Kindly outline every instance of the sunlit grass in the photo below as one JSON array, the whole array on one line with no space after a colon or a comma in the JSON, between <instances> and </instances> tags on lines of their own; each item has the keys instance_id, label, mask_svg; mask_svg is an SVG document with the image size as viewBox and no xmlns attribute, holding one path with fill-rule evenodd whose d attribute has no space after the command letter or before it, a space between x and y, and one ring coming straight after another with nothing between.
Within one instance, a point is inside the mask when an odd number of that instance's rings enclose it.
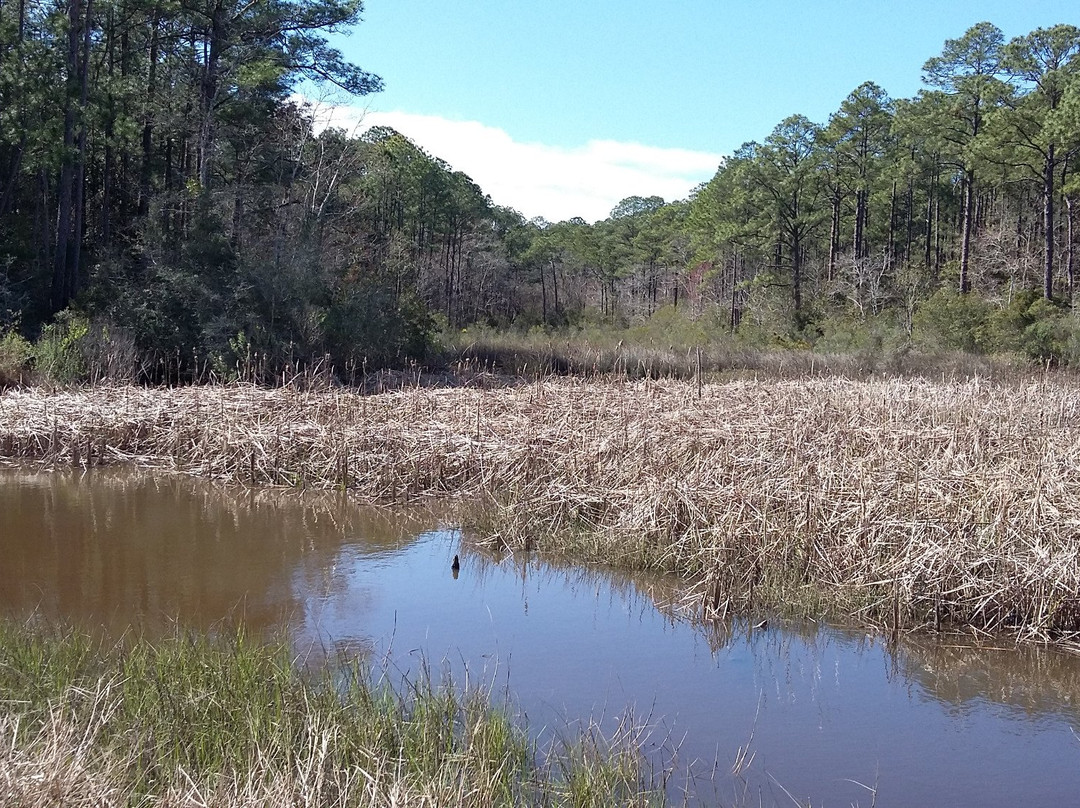
<instances>
[{"instance_id":1,"label":"sunlit grass","mask_svg":"<svg viewBox=\"0 0 1080 808\"><path fill-rule=\"evenodd\" d=\"M863 379L884 374L957 379L992 376L1011 379L1030 374L1023 361L1011 356L990 356L948 351L927 353L913 350L909 340L897 337L890 346L868 340L862 347L837 339L823 341L813 350L801 340L759 334L760 339L743 339L729 333L726 326L674 315L668 310L638 326L625 328L599 327L559 331L534 330L527 333L474 329L442 335L440 360L460 381L498 384L500 374L532 379L549 375L572 375L587 378L693 380L700 373L713 380L762 377L774 379L821 376ZM368 379L372 388L386 388L389 378ZM830 342L841 350L829 350Z\"/></svg>"},{"instance_id":2,"label":"sunlit grass","mask_svg":"<svg viewBox=\"0 0 1080 808\"><path fill-rule=\"evenodd\" d=\"M0 789L5 804L23 806L181 805L442 806L598 806L663 800L646 786L640 759L589 736L560 745L541 761L533 740L483 689L459 689L427 679L397 687L375 679L361 663L350 659L303 673L285 643L259 643L239 633L217 640L185 634L151 644L130 637L112 645L77 633L8 622L0 624Z\"/></svg>"}]
</instances>

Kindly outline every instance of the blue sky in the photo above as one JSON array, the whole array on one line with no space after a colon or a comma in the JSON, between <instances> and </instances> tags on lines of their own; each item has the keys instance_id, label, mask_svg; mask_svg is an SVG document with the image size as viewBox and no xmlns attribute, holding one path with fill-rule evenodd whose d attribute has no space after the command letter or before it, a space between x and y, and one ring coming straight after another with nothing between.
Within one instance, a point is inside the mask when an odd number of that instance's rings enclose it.
<instances>
[{"instance_id":1,"label":"blue sky","mask_svg":"<svg viewBox=\"0 0 1080 808\"><path fill-rule=\"evenodd\" d=\"M633 194L685 198L697 183L710 179L723 156L748 140L763 140L780 120L797 112L823 124L857 85L874 80L894 98L912 97L921 87L921 64L977 22L989 20L1009 38L1061 22L1080 25L1080 3L1045 0L926 1L732 2L725 0L575 0L366 0L363 23L332 40L349 60L383 77L387 89L334 111L333 123L349 129L387 123L474 179L497 203L555 221L578 215L590 221L605 217L618 200Z\"/></svg>"}]
</instances>

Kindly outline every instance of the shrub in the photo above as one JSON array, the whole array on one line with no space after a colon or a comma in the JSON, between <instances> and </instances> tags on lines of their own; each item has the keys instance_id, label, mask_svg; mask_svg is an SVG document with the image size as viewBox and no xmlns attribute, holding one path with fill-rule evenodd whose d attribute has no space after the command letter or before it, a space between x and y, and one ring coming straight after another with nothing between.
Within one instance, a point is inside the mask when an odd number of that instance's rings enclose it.
<instances>
[{"instance_id":1,"label":"shrub","mask_svg":"<svg viewBox=\"0 0 1080 808\"><path fill-rule=\"evenodd\" d=\"M0 337L0 388L21 384L25 379L33 352L33 346L13 329Z\"/></svg>"},{"instance_id":2,"label":"shrub","mask_svg":"<svg viewBox=\"0 0 1080 808\"><path fill-rule=\"evenodd\" d=\"M671 345L688 347L693 346L702 346L710 341L709 321L706 317L693 318L669 304L660 308L647 319L627 331L626 336L630 343L646 347L665 347Z\"/></svg>"},{"instance_id":3,"label":"shrub","mask_svg":"<svg viewBox=\"0 0 1080 808\"><path fill-rule=\"evenodd\" d=\"M859 368L868 373L878 368L896 370L912 347L907 334L893 312L884 312L865 318L837 315L825 319L816 325L818 334L813 343L813 353L825 356L849 356Z\"/></svg>"},{"instance_id":4,"label":"shrub","mask_svg":"<svg viewBox=\"0 0 1080 808\"><path fill-rule=\"evenodd\" d=\"M991 313L991 304L976 293L961 294L950 288L942 288L920 305L913 318L912 325L912 339L917 347L931 352L946 351L980 352L983 348L985 326Z\"/></svg>"},{"instance_id":5,"label":"shrub","mask_svg":"<svg viewBox=\"0 0 1080 808\"><path fill-rule=\"evenodd\" d=\"M89 332L89 322L85 316L71 310L64 310L57 314L54 322L44 327L33 347L33 357L36 371L45 380L58 384L70 384L86 380L87 375L87 366L80 344Z\"/></svg>"},{"instance_id":6,"label":"shrub","mask_svg":"<svg viewBox=\"0 0 1080 808\"><path fill-rule=\"evenodd\" d=\"M1019 343L1021 352L1024 356L1041 361L1060 359L1064 353L1068 337L1067 328L1068 322L1063 309L1053 302L1040 297L1029 307L1027 314L1030 321L1021 333Z\"/></svg>"},{"instance_id":7,"label":"shrub","mask_svg":"<svg viewBox=\"0 0 1080 808\"><path fill-rule=\"evenodd\" d=\"M1080 359L1080 326L1074 318L1070 318L1065 307L1053 301L1046 300L1037 290L1026 290L1015 295L1008 305L994 312L987 320L984 331L984 345L987 351L1017 353L1027 358L1043 362L1049 360L1073 363Z\"/></svg>"},{"instance_id":8,"label":"shrub","mask_svg":"<svg viewBox=\"0 0 1080 808\"><path fill-rule=\"evenodd\" d=\"M398 294L375 279L353 280L337 297L328 310L324 321L325 335L333 362L339 368L366 366L376 368L403 364L406 360L422 360L429 351L434 341L434 323L422 301L414 294L407 291Z\"/></svg>"}]
</instances>

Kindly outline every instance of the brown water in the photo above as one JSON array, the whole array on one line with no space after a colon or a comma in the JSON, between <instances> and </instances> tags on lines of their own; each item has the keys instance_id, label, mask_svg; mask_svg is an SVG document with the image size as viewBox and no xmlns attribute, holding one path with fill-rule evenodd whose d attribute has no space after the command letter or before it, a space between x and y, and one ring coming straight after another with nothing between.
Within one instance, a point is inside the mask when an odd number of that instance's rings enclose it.
<instances>
[{"instance_id":1,"label":"brown water","mask_svg":"<svg viewBox=\"0 0 1080 808\"><path fill-rule=\"evenodd\" d=\"M770 620L764 628L748 622L700 625L658 606L674 593L672 581L539 563L536 559L493 559L462 548L459 534L440 525L438 515L361 509L339 496L225 490L205 482L111 471L44 473L0 470L0 612L81 624L119 634L134 626L150 634L173 631L175 624L207 630L242 619L252 630L289 630L298 649L316 659L328 652L362 653L411 677L424 665L505 690L531 731L544 739L590 719L610 731L628 710L653 730L643 744L657 764L671 768L671 781L707 804L864 806L1077 804L1080 799L1080 658L1057 651L969 645L949 639L913 636L894 646L854 629ZM455 553L463 558L458 578L449 567ZM741 749L748 763L732 774Z\"/></svg>"}]
</instances>

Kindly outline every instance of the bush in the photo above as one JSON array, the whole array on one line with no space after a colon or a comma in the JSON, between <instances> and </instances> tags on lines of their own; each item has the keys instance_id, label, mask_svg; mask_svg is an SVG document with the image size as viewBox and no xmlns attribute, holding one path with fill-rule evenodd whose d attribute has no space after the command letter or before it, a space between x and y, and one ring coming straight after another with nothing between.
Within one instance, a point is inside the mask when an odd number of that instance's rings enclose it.
<instances>
[{"instance_id":1,"label":"bush","mask_svg":"<svg viewBox=\"0 0 1080 808\"><path fill-rule=\"evenodd\" d=\"M13 329L0 337L0 388L22 384L25 380L33 353L33 346Z\"/></svg>"},{"instance_id":2,"label":"bush","mask_svg":"<svg viewBox=\"0 0 1080 808\"><path fill-rule=\"evenodd\" d=\"M893 312L886 312L864 318L856 318L851 316L835 315L822 320L816 326L818 334L813 343L813 352L824 357L846 357L855 373L868 375L878 371L899 373L911 348L909 337Z\"/></svg>"},{"instance_id":3,"label":"bush","mask_svg":"<svg viewBox=\"0 0 1080 808\"><path fill-rule=\"evenodd\" d=\"M672 346L685 347L702 346L710 342L712 324L707 317L691 317L669 304L660 308L642 323L629 329L626 334L627 342L644 347L663 347Z\"/></svg>"},{"instance_id":4,"label":"bush","mask_svg":"<svg viewBox=\"0 0 1080 808\"><path fill-rule=\"evenodd\" d=\"M1080 326L1062 305L1045 299L1038 291L1028 290L1016 294L1008 305L995 312L989 317L984 330L984 341L987 351L1015 353L1027 358L1043 362L1048 360L1075 363L1080 357L1080 339L1077 334Z\"/></svg>"},{"instance_id":5,"label":"bush","mask_svg":"<svg viewBox=\"0 0 1080 808\"><path fill-rule=\"evenodd\" d=\"M1040 298L1028 308L1027 314L1030 321L1026 326L1020 336L1019 343L1020 351L1025 357L1041 361L1059 360L1065 352L1068 335L1069 322L1063 309L1051 301Z\"/></svg>"},{"instance_id":6,"label":"bush","mask_svg":"<svg viewBox=\"0 0 1080 808\"><path fill-rule=\"evenodd\" d=\"M351 281L330 306L324 321L326 339L332 359L339 371L351 367L379 368L400 365L409 360L420 360L426 356L434 342L434 322L421 300L408 291L399 294L374 279Z\"/></svg>"},{"instance_id":7,"label":"bush","mask_svg":"<svg viewBox=\"0 0 1080 808\"><path fill-rule=\"evenodd\" d=\"M912 340L917 347L930 352L957 351L973 353L985 350L985 328L991 313L991 304L976 293L961 294L950 288L942 288L920 305L912 320Z\"/></svg>"},{"instance_id":8,"label":"bush","mask_svg":"<svg viewBox=\"0 0 1080 808\"><path fill-rule=\"evenodd\" d=\"M813 349L818 354L847 354L865 352L879 353L883 350L887 337L895 342L894 337L883 318L879 317L866 319L840 315L835 315L822 319L814 324Z\"/></svg>"},{"instance_id":9,"label":"bush","mask_svg":"<svg viewBox=\"0 0 1080 808\"><path fill-rule=\"evenodd\" d=\"M87 365L80 344L89 332L89 322L85 316L70 310L64 310L57 314L54 322L44 327L33 347L33 357L36 372L45 380L58 384L70 384L83 381L87 378Z\"/></svg>"}]
</instances>

